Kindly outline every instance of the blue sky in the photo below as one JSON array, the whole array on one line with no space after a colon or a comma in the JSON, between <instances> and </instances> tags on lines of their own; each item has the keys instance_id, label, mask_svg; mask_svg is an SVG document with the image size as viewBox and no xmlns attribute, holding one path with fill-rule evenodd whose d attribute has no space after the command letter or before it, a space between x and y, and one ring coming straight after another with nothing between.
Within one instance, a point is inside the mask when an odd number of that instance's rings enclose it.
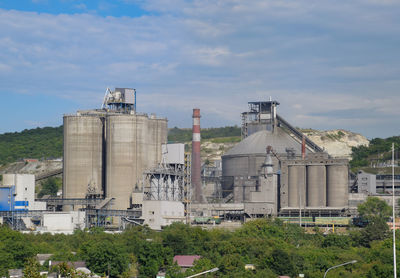
<instances>
[{"instance_id":1,"label":"blue sky","mask_svg":"<svg viewBox=\"0 0 400 278\"><path fill-rule=\"evenodd\" d=\"M0 121L0 133L17 131L38 127L62 125L62 115L80 109L99 108L107 87L131 87L137 89L138 111L158 114L169 119L169 127L191 127L191 108L200 107L202 114L202 127L211 127L240 124L240 113L246 110L248 101L267 100L270 96L281 103L278 113L295 126L327 130L340 128L358 132L370 138L400 135L400 53L400 1L388 0L320 1L300 0L209 1L205 0L155 0L85 1L65 0L59 1L39 0L0 1L0 94L3 100Z\"/></svg>"}]
</instances>

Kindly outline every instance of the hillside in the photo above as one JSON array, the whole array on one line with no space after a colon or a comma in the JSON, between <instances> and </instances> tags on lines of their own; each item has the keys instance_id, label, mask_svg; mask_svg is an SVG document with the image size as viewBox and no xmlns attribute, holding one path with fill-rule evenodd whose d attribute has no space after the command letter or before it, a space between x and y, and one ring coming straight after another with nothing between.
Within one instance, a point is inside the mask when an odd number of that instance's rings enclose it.
<instances>
[{"instance_id":1,"label":"hillside","mask_svg":"<svg viewBox=\"0 0 400 278\"><path fill-rule=\"evenodd\" d=\"M371 140L368 147L364 146L353 147L352 152L353 160L349 163L354 171L360 169L362 169L368 172L379 174L390 174L390 168L392 155L391 148L393 142L395 147L395 164L398 164L399 158L400 136L395 136L384 139L376 138Z\"/></svg>"},{"instance_id":2,"label":"hillside","mask_svg":"<svg viewBox=\"0 0 400 278\"><path fill-rule=\"evenodd\" d=\"M226 126L228 127L212 128L201 128L201 138L204 140L216 138L237 137L241 137L241 131L240 127L236 126ZM179 128L176 127L169 129L168 136L168 142L176 142L180 143L185 142L190 142L192 139L192 129L186 128Z\"/></svg>"},{"instance_id":3,"label":"hillside","mask_svg":"<svg viewBox=\"0 0 400 278\"><path fill-rule=\"evenodd\" d=\"M24 130L21 132L8 133L0 134L0 165L21 160L25 158L45 159L62 157L63 151L63 126L58 127L49 127Z\"/></svg>"},{"instance_id":4,"label":"hillside","mask_svg":"<svg viewBox=\"0 0 400 278\"><path fill-rule=\"evenodd\" d=\"M350 159L352 158L352 148L355 147L364 146L368 147L369 143L368 139L360 134L355 133L348 131L340 129L341 130L335 130L321 131L310 129L301 129L302 132L310 139L319 146L323 148L329 154L334 157L338 157Z\"/></svg>"}]
</instances>

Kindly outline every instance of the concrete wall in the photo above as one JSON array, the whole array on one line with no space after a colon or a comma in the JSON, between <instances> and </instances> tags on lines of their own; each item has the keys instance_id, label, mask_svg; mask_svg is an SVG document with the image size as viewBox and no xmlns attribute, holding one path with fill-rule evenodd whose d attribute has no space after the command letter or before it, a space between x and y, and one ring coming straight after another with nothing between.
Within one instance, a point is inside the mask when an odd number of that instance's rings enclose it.
<instances>
[{"instance_id":1,"label":"concrete wall","mask_svg":"<svg viewBox=\"0 0 400 278\"><path fill-rule=\"evenodd\" d=\"M250 198L249 202L246 202L244 208L246 213L250 215L277 215L278 204L277 181L277 175L273 175L265 177L260 176L259 181L259 186L258 191L250 192Z\"/></svg>"},{"instance_id":2,"label":"concrete wall","mask_svg":"<svg viewBox=\"0 0 400 278\"><path fill-rule=\"evenodd\" d=\"M182 202L168 201L159 201L147 200L143 201L142 212L142 217L144 220L144 224L148 224L150 228L157 230L161 230L161 226L166 226L171 224L174 222L185 222L184 210L184 206Z\"/></svg>"},{"instance_id":3,"label":"concrete wall","mask_svg":"<svg viewBox=\"0 0 400 278\"><path fill-rule=\"evenodd\" d=\"M71 234L76 229L83 229L85 221L85 213L81 211L76 211L72 212L51 212L43 214L43 227L42 231L45 232L56 233L60 233Z\"/></svg>"}]
</instances>

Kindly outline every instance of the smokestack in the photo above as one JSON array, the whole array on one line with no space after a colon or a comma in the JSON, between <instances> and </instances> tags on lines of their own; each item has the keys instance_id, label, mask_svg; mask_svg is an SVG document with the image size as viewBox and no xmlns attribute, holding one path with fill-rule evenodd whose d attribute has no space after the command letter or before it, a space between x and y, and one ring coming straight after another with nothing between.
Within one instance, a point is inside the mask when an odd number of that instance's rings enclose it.
<instances>
[{"instance_id":1,"label":"smokestack","mask_svg":"<svg viewBox=\"0 0 400 278\"><path fill-rule=\"evenodd\" d=\"M302 139L302 150L301 148L302 154L302 158L304 161L305 157L306 147L305 141L305 137L303 134Z\"/></svg>"},{"instance_id":2,"label":"smokestack","mask_svg":"<svg viewBox=\"0 0 400 278\"><path fill-rule=\"evenodd\" d=\"M194 196L193 201L201 204L203 200L201 182L201 168L200 145L201 138L200 131L200 109L196 108L193 111L193 127L192 131L193 135L192 144L192 166L191 164L192 173L191 178L192 186L194 189Z\"/></svg>"}]
</instances>

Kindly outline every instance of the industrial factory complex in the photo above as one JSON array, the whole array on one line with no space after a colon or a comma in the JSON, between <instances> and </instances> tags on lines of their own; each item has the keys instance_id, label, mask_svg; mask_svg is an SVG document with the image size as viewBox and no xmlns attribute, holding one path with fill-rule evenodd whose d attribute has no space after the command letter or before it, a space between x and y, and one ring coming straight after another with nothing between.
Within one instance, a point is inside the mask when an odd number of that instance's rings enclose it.
<instances>
[{"instance_id":1,"label":"industrial factory complex","mask_svg":"<svg viewBox=\"0 0 400 278\"><path fill-rule=\"evenodd\" d=\"M335 217L342 219L356 216L356 206L365 200L366 196L375 194L383 188L375 176L362 173L352 177L349 172L348 160L330 157L326 152L306 137L277 113L279 103L273 100L248 102L248 111L242 113L242 140L222 156L221 162L212 167L202 165L200 155L201 146L200 109L193 109L193 138L191 150L184 144L167 143L167 119L151 114L138 113L136 109L136 90L127 88L117 88L113 90L107 89L101 108L64 116L64 143L62 196L35 200L35 177L31 175L5 174L0 187L0 210L1 220L12 225L15 229L70 233L74 230L99 226L111 229L123 229L129 225L147 225L156 231L176 221L194 224L220 223L226 221L244 222L255 218L268 217L296 218L307 217L329 218L333 224Z\"/></svg>"}]
</instances>

